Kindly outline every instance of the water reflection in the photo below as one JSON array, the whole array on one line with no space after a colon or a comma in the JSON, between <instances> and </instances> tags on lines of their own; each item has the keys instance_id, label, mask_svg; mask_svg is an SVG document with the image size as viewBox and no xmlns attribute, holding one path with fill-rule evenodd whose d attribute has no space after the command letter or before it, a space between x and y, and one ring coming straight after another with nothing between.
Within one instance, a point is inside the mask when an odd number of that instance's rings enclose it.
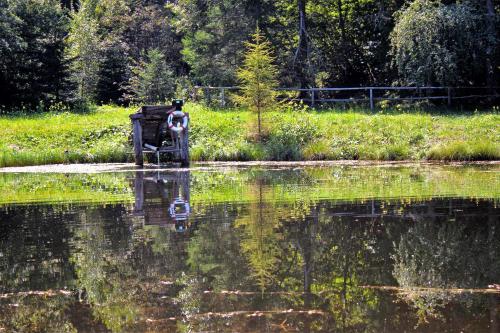
<instances>
[{"instance_id":1,"label":"water reflection","mask_svg":"<svg viewBox=\"0 0 500 333\"><path fill-rule=\"evenodd\" d=\"M170 226L178 232L186 232L190 226L188 219L190 212L190 175L189 171L181 171L173 173L148 172L138 171L135 173L134 186L135 202L134 207L134 215L139 216L144 218L144 225L155 225Z\"/></svg>"},{"instance_id":2,"label":"water reflection","mask_svg":"<svg viewBox=\"0 0 500 333\"><path fill-rule=\"evenodd\" d=\"M500 224L496 196L479 198L438 196L419 199L402 195L373 199L374 195L358 199L341 200L302 195L304 188L319 187L346 193L347 187L332 187L328 175L339 175L341 170L309 171L305 170L244 170L230 177L222 172L138 172L123 175L123 183L133 191L133 201L106 205L81 203L61 204L3 205L0 210L0 329L9 332L188 332L208 331L393 332L410 331L433 332L499 332L499 294L486 288L490 284L500 282ZM420 184L437 175L412 171L407 182L404 172L384 174L383 181L365 170L351 171L353 186L368 173L374 182L385 182L387 188L396 188L398 183ZM244 188L240 200L220 199L220 188Z\"/></svg>"}]
</instances>

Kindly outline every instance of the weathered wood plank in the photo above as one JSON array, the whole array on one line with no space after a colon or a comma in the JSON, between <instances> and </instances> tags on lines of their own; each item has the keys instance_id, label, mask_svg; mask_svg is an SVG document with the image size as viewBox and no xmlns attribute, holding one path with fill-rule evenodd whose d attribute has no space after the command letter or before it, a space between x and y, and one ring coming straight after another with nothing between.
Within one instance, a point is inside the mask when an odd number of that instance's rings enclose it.
<instances>
[{"instance_id":1,"label":"weathered wood plank","mask_svg":"<svg viewBox=\"0 0 500 333\"><path fill-rule=\"evenodd\" d=\"M143 158L142 137L142 126L140 120L141 119L134 119L132 120L133 126L133 140L134 146L135 164L141 166L143 166L144 162Z\"/></svg>"}]
</instances>

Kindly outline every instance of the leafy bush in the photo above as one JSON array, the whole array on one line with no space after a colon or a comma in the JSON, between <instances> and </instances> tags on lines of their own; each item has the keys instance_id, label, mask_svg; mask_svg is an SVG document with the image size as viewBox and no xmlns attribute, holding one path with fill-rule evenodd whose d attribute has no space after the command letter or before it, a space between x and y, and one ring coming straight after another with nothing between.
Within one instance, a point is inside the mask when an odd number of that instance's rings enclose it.
<instances>
[{"instance_id":1,"label":"leafy bush","mask_svg":"<svg viewBox=\"0 0 500 333\"><path fill-rule=\"evenodd\" d=\"M428 85L439 84L443 86L469 83L476 73L481 71L485 59L487 40L492 36L486 36L480 15L472 5L467 2L445 5L441 1L415 0L396 13L396 24L390 37L394 59L394 63L400 75L400 83L410 85Z\"/></svg>"},{"instance_id":2,"label":"leafy bush","mask_svg":"<svg viewBox=\"0 0 500 333\"><path fill-rule=\"evenodd\" d=\"M302 148L308 143L315 140L319 135L318 130L313 121L311 116L305 113L295 117L288 115L285 117L273 117L272 121L275 125L271 130L266 146L268 153L268 158L272 160L298 160L302 159Z\"/></svg>"}]
</instances>

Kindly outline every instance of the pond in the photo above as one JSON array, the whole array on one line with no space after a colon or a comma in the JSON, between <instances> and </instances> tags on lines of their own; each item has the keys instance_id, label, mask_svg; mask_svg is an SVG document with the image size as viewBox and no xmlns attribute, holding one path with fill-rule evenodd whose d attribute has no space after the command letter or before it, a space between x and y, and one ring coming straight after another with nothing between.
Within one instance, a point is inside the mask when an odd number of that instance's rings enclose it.
<instances>
[{"instance_id":1,"label":"pond","mask_svg":"<svg viewBox=\"0 0 500 333\"><path fill-rule=\"evenodd\" d=\"M256 167L196 167L189 170L144 170L95 173L0 173L0 332L376 332L500 332L500 290L488 286L500 284L500 166L407 165L403 166Z\"/></svg>"}]
</instances>

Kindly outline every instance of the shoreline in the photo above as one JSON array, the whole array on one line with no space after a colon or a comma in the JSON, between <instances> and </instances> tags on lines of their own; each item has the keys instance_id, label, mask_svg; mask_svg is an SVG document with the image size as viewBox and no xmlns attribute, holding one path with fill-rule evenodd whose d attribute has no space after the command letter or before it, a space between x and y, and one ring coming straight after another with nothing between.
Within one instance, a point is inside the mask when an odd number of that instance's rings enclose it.
<instances>
[{"instance_id":1,"label":"shoreline","mask_svg":"<svg viewBox=\"0 0 500 333\"><path fill-rule=\"evenodd\" d=\"M359 167L394 167L425 166L500 166L500 160L490 161L415 161L411 160L395 161L357 160L334 160L332 161L250 161L246 162L236 161L219 161L193 162L189 168L181 168L175 165L169 164L165 164L158 166L155 164L149 164L139 167L132 163L104 163L82 164L56 164L10 167L0 168L0 173L80 173L84 174L91 173L120 172L143 171L160 171L175 172L229 168L245 168L256 167L279 168L330 167L336 166Z\"/></svg>"}]
</instances>

